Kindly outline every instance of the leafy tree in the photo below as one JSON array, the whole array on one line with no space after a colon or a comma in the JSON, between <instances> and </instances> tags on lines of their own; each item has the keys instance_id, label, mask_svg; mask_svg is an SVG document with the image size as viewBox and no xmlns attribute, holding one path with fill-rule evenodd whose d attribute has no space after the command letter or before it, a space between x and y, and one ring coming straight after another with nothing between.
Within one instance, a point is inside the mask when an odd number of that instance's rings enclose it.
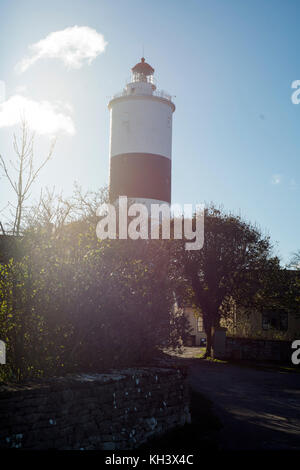
<instances>
[{"instance_id":1,"label":"leafy tree","mask_svg":"<svg viewBox=\"0 0 300 470\"><path fill-rule=\"evenodd\" d=\"M279 261L276 257L272 257L272 248L269 238L262 235L259 229L239 217L229 214L212 206L205 210L204 221L204 245L201 250L185 251L183 242L174 244L172 267L177 273L181 272L181 286L185 284L187 293L190 288L190 296L193 302L202 311L204 327L207 335L207 344L206 355L210 355L212 344L212 328L219 326L223 308L229 299L233 299L237 304L242 305L246 308L251 308L258 303L258 294L263 288L263 280L272 272L279 270Z\"/></svg>"},{"instance_id":2,"label":"leafy tree","mask_svg":"<svg viewBox=\"0 0 300 470\"><path fill-rule=\"evenodd\" d=\"M8 364L2 368L8 376L18 379L36 376L60 375L68 372L97 370L148 363L159 348L176 344L180 334L180 318L174 316L173 305L174 301L172 285L167 274L169 255L161 241L97 240L95 232L95 226L84 221L78 221L67 225L57 233L45 229L27 231L17 242L19 255L1 267L0 278L0 334L7 343Z\"/></svg>"}]
</instances>

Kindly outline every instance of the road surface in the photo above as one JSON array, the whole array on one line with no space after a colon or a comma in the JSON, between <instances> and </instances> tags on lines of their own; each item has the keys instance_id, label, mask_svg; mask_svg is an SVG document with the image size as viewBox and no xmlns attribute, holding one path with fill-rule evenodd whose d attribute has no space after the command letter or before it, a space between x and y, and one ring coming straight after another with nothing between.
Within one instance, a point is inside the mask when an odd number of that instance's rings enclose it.
<instances>
[{"instance_id":1,"label":"road surface","mask_svg":"<svg viewBox=\"0 0 300 470\"><path fill-rule=\"evenodd\" d=\"M196 359L192 360L190 352L185 352L189 363L189 380L193 389L207 396L213 403L213 412L219 419L223 426L218 436L219 448L226 450L300 450L300 373L285 373L274 370L257 370L253 368L225 363L219 363Z\"/></svg>"}]
</instances>

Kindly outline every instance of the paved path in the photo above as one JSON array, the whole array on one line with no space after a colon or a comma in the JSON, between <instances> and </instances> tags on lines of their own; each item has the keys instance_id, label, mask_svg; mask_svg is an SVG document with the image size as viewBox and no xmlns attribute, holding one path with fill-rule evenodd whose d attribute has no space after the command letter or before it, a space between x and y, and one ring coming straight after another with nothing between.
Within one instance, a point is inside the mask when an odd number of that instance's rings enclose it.
<instances>
[{"instance_id":1,"label":"paved path","mask_svg":"<svg viewBox=\"0 0 300 470\"><path fill-rule=\"evenodd\" d=\"M284 373L277 371L261 370L229 364L210 362L191 358L190 351L186 351L184 355L190 364L190 382L193 389L207 396L213 403L213 410L223 424L223 428L219 434L219 443L220 449L236 450L243 449L249 450L254 449L258 450L267 449L294 449L300 450L300 373Z\"/></svg>"},{"instance_id":2,"label":"paved path","mask_svg":"<svg viewBox=\"0 0 300 470\"><path fill-rule=\"evenodd\" d=\"M185 347L182 355L167 351L179 363L189 365L189 378L192 388L196 391L203 394L212 401L214 412L224 427L219 433L219 449L234 450L271 450L300 450L300 374L283 372L278 370L263 370L226 363L211 362L195 358L200 355L203 349Z\"/></svg>"}]
</instances>

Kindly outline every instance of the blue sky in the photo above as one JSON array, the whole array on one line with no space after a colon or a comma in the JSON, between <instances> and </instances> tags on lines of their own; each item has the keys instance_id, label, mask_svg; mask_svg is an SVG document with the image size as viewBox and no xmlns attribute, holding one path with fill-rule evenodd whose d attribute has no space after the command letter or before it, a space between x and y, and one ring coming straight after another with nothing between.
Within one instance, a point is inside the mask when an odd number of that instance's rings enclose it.
<instances>
[{"instance_id":1,"label":"blue sky","mask_svg":"<svg viewBox=\"0 0 300 470\"><path fill-rule=\"evenodd\" d=\"M249 1L229 0L151 0L123 0L0 1L0 42L1 46L0 79L6 83L6 100L16 95L39 102L55 103L72 122L75 132L60 132L53 159L43 171L32 193L32 199L37 198L41 187L54 186L68 196L75 180L85 189L96 189L108 182L109 118L107 103L110 96L121 90L130 76L130 69L141 58L143 47L146 59L154 68L158 86L173 95L176 106L173 124L172 203L186 203L213 202L256 223L270 235L283 262L287 262L292 252L300 248L300 220L299 213L300 191L300 106L291 102L291 83L300 78L300 60L298 56L300 5L298 1L254 0ZM99 53L89 65L85 60L81 67L72 68L59 59L41 58L22 72L17 72L15 66L29 54L29 46L47 37L51 32L62 31L75 25L91 28L103 36L107 44L103 53ZM15 127L0 127L0 152L7 161L13 157L12 136ZM2 177L0 183L0 210L13 195ZM38 159L47 146L50 138L37 135Z\"/></svg>"}]
</instances>

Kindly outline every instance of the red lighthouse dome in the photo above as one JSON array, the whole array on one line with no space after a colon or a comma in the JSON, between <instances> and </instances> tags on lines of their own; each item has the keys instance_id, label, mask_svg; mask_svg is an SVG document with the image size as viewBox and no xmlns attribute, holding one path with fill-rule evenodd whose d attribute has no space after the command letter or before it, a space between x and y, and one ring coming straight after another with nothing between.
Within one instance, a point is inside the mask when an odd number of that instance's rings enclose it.
<instances>
[{"instance_id":1,"label":"red lighthouse dome","mask_svg":"<svg viewBox=\"0 0 300 470\"><path fill-rule=\"evenodd\" d=\"M142 57L141 60L142 61L138 63L131 69L133 73L142 74L145 76L153 75L154 71L154 69L146 62L144 57Z\"/></svg>"}]
</instances>

